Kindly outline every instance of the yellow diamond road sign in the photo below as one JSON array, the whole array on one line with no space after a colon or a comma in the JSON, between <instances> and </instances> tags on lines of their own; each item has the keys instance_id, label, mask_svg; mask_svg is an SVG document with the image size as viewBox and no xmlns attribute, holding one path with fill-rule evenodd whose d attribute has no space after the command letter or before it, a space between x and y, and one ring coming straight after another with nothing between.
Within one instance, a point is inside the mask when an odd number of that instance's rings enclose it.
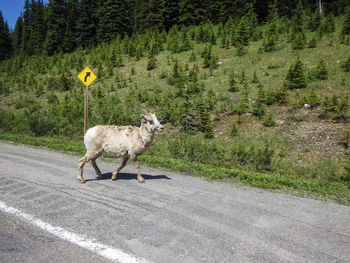
<instances>
[{"instance_id":1,"label":"yellow diamond road sign","mask_svg":"<svg viewBox=\"0 0 350 263\"><path fill-rule=\"evenodd\" d=\"M86 67L85 69L78 74L78 78L82 81L85 86L89 86L97 77L92 71L89 67Z\"/></svg>"}]
</instances>

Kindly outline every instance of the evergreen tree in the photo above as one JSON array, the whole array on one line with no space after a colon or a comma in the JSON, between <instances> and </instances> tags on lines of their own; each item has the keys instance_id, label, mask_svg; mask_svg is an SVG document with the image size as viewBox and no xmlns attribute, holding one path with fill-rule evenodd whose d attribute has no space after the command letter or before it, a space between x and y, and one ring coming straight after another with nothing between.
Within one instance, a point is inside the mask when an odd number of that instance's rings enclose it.
<instances>
[{"instance_id":1,"label":"evergreen tree","mask_svg":"<svg viewBox=\"0 0 350 263\"><path fill-rule=\"evenodd\" d=\"M12 49L11 42L10 33L9 35L9 30L7 22L4 21L1 10L0 12L0 61L10 57Z\"/></svg>"},{"instance_id":2,"label":"evergreen tree","mask_svg":"<svg viewBox=\"0 0 350 263\"><path fill-rule=\"evenodd\" d=\"M33 53L33 47L31 42L30 41L30 36L33 20L33 15L32 6L29 2L29 0L25 0L24 9L23 16L22 14L23 19L22 30L21 53L28 55L32 55Z\"/></svg>"},{"instance_id":3,"label":"evergreen tree","mask_svg":"<svg viewBox=\"0 0 350 263\"><path fill-rule=\"evenodd\" d=\"M66 27L65 23L64 16L65 5L64 0L50 0L47 7L47 15L46 19L47 27L47 32L44 47L48 55L54 55L52 54L63 52L63 38L65 31L65 27Z\"/></svg>"},{"instance_id":4,"label":"evergreen tree","mask_svg":"<svg viewBox=\"0 0 350 263\"><path fill-rule=\"evenodd\" d=\"M349 6L346 10L345 19L342 30L341 32L342 36L350 35L350 8Z\"/></svg>"},{"instance_id":5,"label":"evergreen tree","mask_svg":"<svg viewBox=\"0 0 350 263\"><path fill-rule=\"evenodd\" d=\"M156 68L156 60L154 56L151 56L148 61L147 66L147 70L149 71L155 68Z\"/></svg>"},{"instance_id":6,"label":"evergreen tree","mask_svg":"<svg viewBox=\"0 0 350 263\"><path fill-rule=\"evenodd\" d=\"M270 16L270 21L268 22L267 27L264 34L263 45L263 50L266 52L270 52L275 50L279 35L278 24L278 19L279 21L277 6L277 1L275 0L270 6L270 13L269 18Z\"/></svg>"},{"instance_id":7,"label":"evergreen tree","mask_svg":"<svg viewBox=\"0 0 350 263\"><path fill-rule=\"evenodd\" d=\"M174 0L170 1L165 1L165 5L163 14L164 18L164 23L163 21L164 26L167 31L174 25L178 23L179 11L179 4L180 0Z\"/></svg>"},{"instance_id":8,"label":"evergreen tree","mask_svg":"<svg viewBox=\"0 0 350 263\"><path fill-rule=\"evenodd\" d=\"M314 32L314 31L318 30L319 26L320 28L321 22L321 18L322 18L320 13L319 10L315 10L310 19L308 25L308 29L309 27L310 31Z\"/></svg>"},{"instance_id":9,"label":"evergreen tree","mask_svg":"<svg viewBox=\"0 0 350 263\"><path fill-rule=\"evenodd\" d=\"M245 16L240 19L240 20L236 34L236 39L238 43L238 44L247 46L249 43L250 34L249 29L249 24L247 19Z\"/></svg>"},{"instance_id":10,"label":"evergreen tree","mask_svg":"<svg viewBox=\"0 0 350 263\"><path fill-rule=\"evenodd\" d=\"M76 19L78 15L78 0L68 0L66 4L65 15L65 31L63 41L63 48L65 52L72 52L76 47L76 33L77 35L76 28Z\"/></svg>"},{"instance_id":11,"label":"evergreen tree","mask_svg":"<svg viewBox=\"0 0 350 263\"><path fill-rule=\"evenodd\" d=\"M299 0L297 6L295 15L293 16L292 23L291 35L292 43L292 47L294 50L298 50L303 49L306 43L306 38L304 26L304 17L305 17L304 13L304 9L301 0Z\"/></svg>"},{"instance_id":12,"label":"evergreen tree","mask_svg":"<svg viewBox=\"0 0 350 263\"><path fill-rule=\"evenodd\" d=\"M321 36L324 32L326 34L333 33L335 30L335 23L333 14L331 14L327 16L323 19L321 24L319 28L320 34Z\"/></svg>"},{"instance_id":13,"label":"evergreen tree","mask_svg":"<svg viewBox=\"0 0 350 263\"><path fill-rule=\"evenodd\" d=\"M265 114L266 109L264 104L265 102L265 93L263 89L261 87L258 92L258 96L255 102L254 102L252 111L253 115L254 115L260 118Z\"/></svg>"},{"instance_id":14,"label":"evergreen tree","mask_svg":"<svg viewBox=\"0 0 350 263\"><path fill-rule=\"evenodd\" d=\"M236 92L240 90L239 89L237 85L237 83L235 79L235 75L234 70L232 70L229 76L229 87L228 91L232 92Z\"/></svg>"},{"instance_id":15,"label":"evergreen tree","mask_svg":"<svg viewBox=\"0 0 350 263\"><path fill-rule=\"evenodd\" d=\"M106 0L108 1L103 1L103 5L101 7L99 11L100 15L100 20L98 25L97 36L100 41L110 41L117 37L118 34L122 35L127 34L131 32L129 16L128 15L128 8L126 0Z\"/></svg>"},{"instance_id":16,"label":"evergreen tree","mask_svg":"<svg viewBox=\"0 0 350 263\"><path fill-rule=\"evenodd\" d=\"M290 89L295 89L306 88L307 86L306 77L304 71L304 66L302 62L298 59L290 68L289 70L284 84L285 88Z\"/></svg>"},{"instance_id":17,"label":"evergreen tree","mask_svg":"<svg viewBox=\"0 0 350 263\"><path fill-rule=\"evenodd\" d=\"M214 126L211 119L209 110L210 106L207 99L202 98L198 98L200 99L198 104L200 123L200 131L204 133L205 138L209 139L214 137Z\"/></svg>"},{"instance_id":18,"label":"evergreen tree","mask_svg":"<svg viewBox=\"0 0 350 263\"><path fill-rule=\"evenodd\" d=\"M350 72L350 56L349 56L342 65L343 71L348 72Z\"/></svg>"},{"instance_id":19,"label":"evergreen tree","mask_svg":"<svg viewBox=\"0 0 350 263\"><path fill-rule=\"evenodd\" d=\"M32 46L33 52L33 53L38 54L42 53L43 45L45 40L47 28L46 29L45 14L45 9L43 1L40 1L36 2L32 2L31 7L32 5L33 20L31 28L30 38L30 42Z\"/></svg>"},{"instance_id":20,"label":"evergreen tree","mask_svg":"<svg viewBox=\"0 0 350 263\"><path fill-rule=\"evenodd\" d=\"M188 25L197 25L206 20L207 13L204 7L203 2L204 1L198 0L181 0L179 4L180 8L180 12L179 21L181 24Z\"/></svg>"},{"instance_id":21,"label":"evergreen tree","mask_svg":"<svg viewBox=\"0 0 350 263\"><path fill-rule=\"evenodd\" d=\"M77 36L76 38L78 46L83 46L83 47L97 44L97 38L96 29L98 28L99 16L103 15L98 11L102 10L100 8L101 5L99 0L80 0L78 8L77 29Z\"/></svg>"},{"instance_id":22,"label":"evergreen tree","mask_svg":"<svg viewBox=\"0 0 350 263\"><path fill-rule=\"evenodd\" d=\"M23 23L22 17L21 15L17 20L15 26L13 33L12 45L13 51L15 55L19 54L21 52L22 42Z\"/></svg>"},{"instance_id":23,"label":"evergreen tree","mask_svg":"<svg viewBox=\"0 0 350 263\"><path fill-rule=\"evenodd\" d=\"M144 27L148 29L156 29L160 30L165 27L164 26L165 20L164 14L165 10L165 0L150 0L148 4L148 13L146 17L143 22L144 23Z\"/></svg>"},{"instance_id":24,"label":"evergreen tree","mask_svg":"<svg viewBox=\"0 0 350 263\"><path fill-rule=\"evenodd\" d=\"M328 74L325 63L324 59L321 59L317 66L316 70L315 71L315 76L317 79L324 80L328 78Z\"/></svg>"}]
</instances>

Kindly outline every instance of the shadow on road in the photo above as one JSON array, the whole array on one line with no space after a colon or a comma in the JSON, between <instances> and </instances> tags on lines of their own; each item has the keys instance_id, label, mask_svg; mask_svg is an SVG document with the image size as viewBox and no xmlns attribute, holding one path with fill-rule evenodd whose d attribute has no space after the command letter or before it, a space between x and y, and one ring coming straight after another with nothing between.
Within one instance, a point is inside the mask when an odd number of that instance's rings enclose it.
<instances>
[{"instance_id":1,"label":"shadow on road","mask_svg":"<svg viewBox=\"0 0 350 263\"><path fill-rule=\"evenodd\" d=\"M137 174L135 173L119 173L118 176L117 180L137 180ZM171 180L171 178L165 175L154 175L142 174L142 177L146 180L162 179ZM86 179L86 182L90 181L103 180L111 180L112 175L111 171L110 173L106 173L102 174L102 178L100 179L96 178L92 179Z\"/></svg>"}]
</instances>

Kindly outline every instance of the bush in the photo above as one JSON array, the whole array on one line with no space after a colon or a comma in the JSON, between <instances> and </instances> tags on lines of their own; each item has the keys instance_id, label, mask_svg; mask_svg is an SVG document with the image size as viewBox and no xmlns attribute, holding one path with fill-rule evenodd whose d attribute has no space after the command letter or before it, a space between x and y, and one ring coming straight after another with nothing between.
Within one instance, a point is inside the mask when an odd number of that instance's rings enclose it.
<instances>
[{"instance_id":1,"label":"bush","mask_svg":"<svg viewBox=\"0 0 350 263\"><path fill-rule=\"evenodd\" d=\"M344 63L343 63L342 67L345 72L349 72L350 70L350 55Z\"/></svg>"},{"instance_id":2,"label":"bush","mask_svg":"<svg viewBox=\"0 0 350 263\"><path fill-rule=\"evenodd\" d=\"M263 121L262 122L264 126L269 127L275 126L276 123L275 122L273 116L271 112L269 112L263 117Z\"/></svg>"},{"instance_id":3,"label":"bush","mask_svg":"<svg viewBox=\"0 0 350 263\"><path fill-rule=\"evenodd\" d=\"M232 123L230 127L230 133L229 133L231 137L234 137L238 135L238 128L236 124L237 123Z\"/></svg>"},{"instance_id":4,"label":"bush","mask_svg":"<svg viewBox=\"0 0 350 263\"><path fill-rule=\"evenodd\" d=\"M308 48L316 48L317 41L315 37L313 37L310 41L308 45Z\"/></svg>"},{"instance_id":5,"label":"bush","mask_svg":"<svg viewBox=\"0 0 350 263\"><path fill-rule=\"evenodd\" d=\"M194 136L183 134L181 134L174 139L169 141L168 147L171 157L188 161L194 162L205 163L209 163L213 164L218 160L224 159L224 155L223 151L219 148L215 142L208 143L208 141L203 139L203 135L198 135Z\"/></svg>"},{"instance_id":6,"label":"bush","mask_svg":"<svg viewBox=\"0 0 350 263\"><path fill-rule=\"evenodd\" d=\"M324 59L321 59L314 72L314 77L320 80L326 80L328 78L328 74L325 63Z\"/></svg>"},{"instance_id":7,"label":"bush","mask_svg":"<svg viewBox=\"0 0 350 263\"><path fill-rule=\"evenodd\" d=\"M307 87L307 83L306 78L304 71L305 71L303 63L298 59L293 65L291 65L287 75L286 78L284 85L287 89L298 89L305 88Z\"/></svg>"},{"instance_id":8,"label":"bush","mask_svg":"<svg viewBox=\"0 0 350 263\"><path fill-rule=\"evenodd\" d=\"M147 70L149 71L156 68L156 61L155 57L152 56L148 61L147 66Z\"/></svg>"},{"instance_id":9,"label":"bush","mask_svg":"<svg viewBox=\"0 0 350 263\"><path fill-rule=\"evenodd\" d=\"M266 143L263 149L258 149L255 155L255 159L256 161L255 166L258 171L261 170L265 170L267 171L272 170L272 159L274 155L274 150L270 148L268 143Z\"/></svg>"}]
</instances>

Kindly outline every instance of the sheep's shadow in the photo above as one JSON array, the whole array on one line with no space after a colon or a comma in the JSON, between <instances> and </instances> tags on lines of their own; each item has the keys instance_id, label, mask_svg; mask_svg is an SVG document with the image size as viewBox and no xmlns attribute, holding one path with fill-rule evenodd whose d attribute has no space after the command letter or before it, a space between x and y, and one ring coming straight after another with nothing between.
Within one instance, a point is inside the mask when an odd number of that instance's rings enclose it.
<instances>
[{"instance_id":1,"label":"sheep's shadow","mask_svg":"<svg viewBox=\"0 0 350 263\"><path fill-rule=\"evenodd\" d=\"M137 174L135 173L119 173L117 179L118 180L137 180ZM156 175L142 174L142 176L145 180L149 180L162 179L171 180L171 178L165 175ZM93 179L86 179L86 182L90 181L103 180L111 180L112 176L112 173L110 172L108 173L106 173L102 174L102 178L97 178L97 177Z\"/></svg>"}]
</instances>

